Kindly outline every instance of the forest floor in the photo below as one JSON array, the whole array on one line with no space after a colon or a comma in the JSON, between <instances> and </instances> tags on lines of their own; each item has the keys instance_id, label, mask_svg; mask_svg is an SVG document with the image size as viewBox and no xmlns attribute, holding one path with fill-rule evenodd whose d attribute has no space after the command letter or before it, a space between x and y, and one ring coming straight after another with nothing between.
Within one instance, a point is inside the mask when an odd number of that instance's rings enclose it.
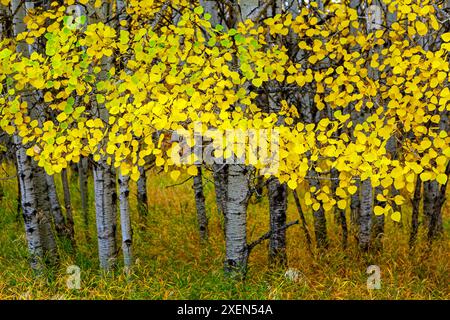
<instances>
[{"instance_id":1,"label":"forest floor","mask_svg":"<svg viewBox=\"0 0 450 320\"><path fill-rule=\"evenodd\" d=\"M62 243L60 264L39 277L34 276L28 264L25 236L22 218L17 216L17 180L0 180L3 193L0 197L0 299L449 299L449 268L450 200L444 209L444 237L436 242L429 249L422 233L414 250L409 250L408 243L411 208L404 205L401 224L387 218L383 252L373 254L363 254L357 250L354 234L349 237L349 246L345 251L341 248L339 228L332 215L328 215L328 229L331 241L330 247L324 252L308 252L304 235L299 225L291 226L287 232L289 267L299 271L300 275L295 282L284 277L285 270L272 271L267 266L267 241L255 248L250 256L248 277L242 282L230 280L223 276L224 244L221 218L215 210L213 184L205 179L205 189L209 221L209 242L202 244L199 240L196 225L195 206L191 180L179 186L173 186L174 182L164 174L155 175L150 173L148 186L149 212L146 218L139 218L135 203L136 186L132 185L131 203L133 219L135 266L130 276L124 275L119 255L120 266L114 274L106 276L100 274L98 270L97 247L93 201L91 201L89 239L82 224L80 199L76 178L71 181L77 248L76 254L71 254L66 244ZM264 197L258 201L252 198L248 211L248 242L253 241L268 231L268 199ZM368 290L366 269L369 265L379 265L381 272L381 290ZM69 276L66 272L69 265L78 265L81 270L81 288L77 290L67 288L66 282ZM298 215L294 201L290 194L288 210L288 221L298 220ZM311 233L312 231L311 210L304 207ZM90 185L90 200L93 200L92 179ZM57 182L62 201L61 183L58 177Z\"/></svg>"}]
</instances>

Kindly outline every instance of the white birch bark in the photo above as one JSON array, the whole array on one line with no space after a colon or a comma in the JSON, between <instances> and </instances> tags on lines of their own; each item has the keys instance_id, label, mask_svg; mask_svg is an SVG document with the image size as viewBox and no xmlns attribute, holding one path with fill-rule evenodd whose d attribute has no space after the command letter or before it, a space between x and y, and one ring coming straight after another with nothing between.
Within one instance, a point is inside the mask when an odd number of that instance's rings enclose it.
<instances>
[{"instance_id":1,"label":"white birch bark","mask_svg":"<svg viewBox=\"0 0 450 320\"><path fill-rule=\"evenodd\" d=\"M40 236L36 194L34 188L31 160L26 154L24 147L23 148L21 139L17 135L13 137L17 148L16 154L21 198L22 212L24 220L26 236L30 258L31 269L38 271L42 269L42 265L44 254Z\"/></svg>"},{"instance_id":2,"label":"white birch bark","mask_svg":"<svg viewBox=\"0 0 450 320\"><path fill-rule=\"evenodd\" d=\"M119 198L120 216L122 236L122 247L124 262L125 270L128 272L132 266L133 262L132 245L132 229L130 213L129 204L129 177L127 176L119 175Z\"/></svg>"},{"instance_id":3,"label":"white birch bark","mask_svg":"<svg viewBox=\"0 0 450 320\"><path fill-rule=\"evenodd\" d=\"M226 259L224 268L226 273L233 276L244 277L247 270L248 251L247 242L247 233L246 229L247 221L247 208L250 195L249 180L249 174L250 168L236 164L226 164L227 178L225 204L224 208L225 218ZM246 1L234 2L234 14L240 13L236 23L248 18L255 20L259 15L260 8L258 0L244 0ZM234 64L239 64L235 56Z\"/></svg>"},{"instance_id":4,"label":"white birch bark","mask_svg":"<svg viewBox=\"0 0 450 320\"><path fill-rule=\"evenodd\" d=\"M54 263L57 261L57 252L56 243L52 231L50 216L50 207L47 193L42 194L41 192L47 192L47 185L45 175L41 169L27 155L21 140L18 136L14 136L14 141L18 148L16 153L18 166L18 172L22 197L22 206L29 249L31 257L31 267L37 270L41 268L40 260L43 258L48 258L49 262ZM11 12L14 13L12 30L15 36L26 30L24 19L26 15L25 7L28 3L17 0L11 1ZM17 45L17 51L23 55L28 57L32 50L30 46L22 42ZM32 98L27 96L26 101L29 107L33 106Z\"/></svg>"},{"instance_id":5,"label":"white birch bark","mask_svg":"<svg viewBox=\"0 0 450 320\"><path fill-rule=\"evenodd\" d=\"M109 166L101 160L94 167L94 182L95 198L96 218L98 245L98 251L100 264L100 268L105 271L110 271L115 267L116 261L116 213L114 212L116 209L114 201L115 193L115 184L113 189L112 186L112 174L110 166Z\"/></svg>"},{"instance_id":6,"label":"white birch bark","mask_svg":"<svg viewBox=\"0 0 450 320\"><path fill-rule=\"evenodd\" d=\"M248 202L250 194L247 169L242 166L235 164L227 165L227 187L225 208L226 252L225 271L232 274L234 273L242 277L246 272L248 255L247 248L247 233L246 231L247 221L246 217Z\"/></svg>"},{"instance_id":7,"label":"white birch bark","mask_svg":"<svg viewBox=\"0 0 450 320\"><path fill-rule=\"evenodd\" d=\"M273 177L269 180L268 185L269 207L270 223L271 235L269 241L269 264L272 266L287 266L286 241L286 230L284 227L286 224L287 196L287 191L286 184L281 184L278 178ZM268 93L268 105L270 113L280 113L279 93ZM283 6L281 1L274 1L274 7L272 7L272 16L280 14ZM282 125L285 121L280 115L277 125ZM277 82L272 81L268 83L272 90L272 87Z\"/></svg>"},{"instance_id":8,"label":"white birch bark","mask_svg":"<svg viewBox=\"0 0 450 320\"><path fill-rule=\"evenodd\" d=\"M115 268L117 256L116 231L117 224L116 220L117 216L117 196L115 176L111 166L107 164L105 159L102 158L94 167L94 178L95 200L96 218L98 245L98 249L100 268L104 271L110 271ZM112 10L111 3L103 2L101 8L96 12L98 17L105 24L112 15ZM99 114L101 119L108 124L109 115L107 110L103 104L96 104L94 114ZM111 58L104 58L102 63L103 67L99 76L100 80L104 80L107 72L111 67ZM109 23L113 23L111 20Z\"/></svg>"}]
</instances>

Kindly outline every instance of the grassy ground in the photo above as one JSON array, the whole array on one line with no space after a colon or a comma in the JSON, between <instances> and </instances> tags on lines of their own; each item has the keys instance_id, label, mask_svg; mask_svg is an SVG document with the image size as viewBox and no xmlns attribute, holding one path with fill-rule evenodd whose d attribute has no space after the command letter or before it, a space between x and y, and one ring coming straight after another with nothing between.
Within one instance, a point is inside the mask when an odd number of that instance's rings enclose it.
<instances>
[{"instance_id":1,"label":"grassy ground","mask_svg":"<svg viewBox=\"0 0 450 320\"><path fill-rule=\"evenodd\" d=\"M298 225L292 227L287 231L289 267L299 270L301 274L297 281L290 281L284 277L284 270L270 271L267 267L267 242L255 248L250 258L248 276L245 282L234 282L224 277L222 271L224 256L224 240L221 228L221 219L215 211L213 186L211 182L206 183L205 188L210 226L210 238L208 244L201 244L196 231L195 208L191 181L179 186L169 187L173 182L164 175L150 176L148 188L150 205L147 219L140 219L135 208L135 187L132 187L132 209L134 228L134 249L137 262L131 276L126 277L120 269L113 275L101 276L97 268L94 208L91 200L91 223L88 240L81 221L80 202L76 183L72 181L72 191L78 248L76 255L72 255L63 249L60 266L40 277L34 277L27 263L27 252L22 219L17 217L17 188L15 180L0 181L4 193L0 200L0 299L449 299L449 273L448 244L450 207L448 201L444 210L445 236L428 249L424 240L420 239L416 249L411 252L408 248L408 240L410 208L405 206L402 224L387 221L383 252L379 254L362 254L356 250L355 239L351 238L349 247L345 252L340 248L339 231L330 214L328 218L331 246L324 254L316 252L312 255L308 252L302 231ZM258 238L268 230L268 209L267 198L258 202L252 199L248 212L248 228L249 242ZM381 290L368 290L366 268L373 263L381 268ZM74 264L81 268L81 290L67 289L66 267ZM288 221L296 220L298 216L293 199L289 198ZM311 211L304 207L311 227Z\"/></svg>"}]
</instances>

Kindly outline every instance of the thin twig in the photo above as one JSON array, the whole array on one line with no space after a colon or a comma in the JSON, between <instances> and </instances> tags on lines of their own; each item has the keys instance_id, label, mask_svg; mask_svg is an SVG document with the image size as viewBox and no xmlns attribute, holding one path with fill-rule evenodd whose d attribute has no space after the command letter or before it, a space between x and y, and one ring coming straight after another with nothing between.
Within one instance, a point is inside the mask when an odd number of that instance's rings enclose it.
<instances>
[{"instance_id":1,"label":"thin twig","mask_svg":"<svg viewBox=\"0 0 450 320\"><path fill-rule=\"evenodd\" d=\"M17 175L13 176L5 177L4 178L0 178L0 181L3 181L15 179L17 178Z\"/></svg>"},{"instance_id":2,"label":"thin twig","mask_svg":"<svg viewBox=\"0 0 450 320\"><path fill-rule=\"evenodd\" d=\"M280 229L271 230L262 236L258 239L251 243L247 245L247 253L249 254L253 248L257 245L261 243L265 240L269 239L271 235L275 232L284 230L288 228L293 225L299 224L299 220L295 220L279 228Z\"/></svg>"},{"instance_id":3,"label":"thin twig","mask_svg":"<svg viewBox=\"0 0 450 320\"><path fill-rule=\"evenodd\" d=\"M189 177L183 181L179 183L167 186L164 188L169 188L181 185L185 183L194 177L192 176Z\"/></svg>"}]
</instances>

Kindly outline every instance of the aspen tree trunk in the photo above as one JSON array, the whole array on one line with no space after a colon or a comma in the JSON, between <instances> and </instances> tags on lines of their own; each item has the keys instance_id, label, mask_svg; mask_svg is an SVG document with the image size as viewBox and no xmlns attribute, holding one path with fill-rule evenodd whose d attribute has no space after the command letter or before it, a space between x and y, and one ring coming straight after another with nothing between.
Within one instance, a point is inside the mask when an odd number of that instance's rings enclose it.
<instances>
[{"instance_id":1,"label":"aspen tree trunk","mask_svg":"<svg viewBox=\"0 0 450 320\"><path fill-rule=\"evenodd\" d=\"M358 233L359 247L364 251L368 250L370 246L370 236L372 224L372 219L374 203L372 182L370 177L368 177L363 181L361 181L360 188L360 192L361 200L360 204L359 227L359 235ZM374 19L370 25L368 17L369 13L369 8L366 9L367 25L368 33L380 28L382 21ZM369 66L368 69L369 77L375 82L379 76L377 71ZM364 106L360 113L360 123L364 122L370 114L370 111L364 110L367 106ZM374 1L373 4L381 7L379 1Z\"/></svg>"},{"instance_id":2,"label":"aspen tree trunk","mask_svg":"<svg viewBox=\"0 0 450 320\"><path fill-rule=\"evenodd\" d=\"M78 163L72 167L72 173L77 172L77 174L72 174L70 178L74 179L78 177L78 185L80 193L82 212L83 222L85 231L86 239L88 240L90 239L89 232L89 192L88 187L89 165L89 158L87 157L81 156ZM87 7L80 4L74 4L68 7L68 14L77 15L88 17L87 11ZM63 188L64 186L65 180L67 181L67 172L63 172ZM66 199L70 199L70 192L68 192L67 195ZM69 225L71 223L69 220L72 220L73 224L73 219L68 216ZM66 177L64 180L64 174ZM73 226L71 227L73 231Z\"/></svg>"},{"instance_id":3,"label":"aspen tree trunk","mask_svg":"<svg viewBox=\"0 0 450 320\"><path fill-rule=\"evenodd\" d=\"M63 239L67 237L67 228L65 219L63 215L58 196L54 179L54 176L46 175L46 182L48 186L48 194L51 207L51 210L56 231L59 237Z\"/></svg>"},{"instance_id":4,"label":"aspen tree trunk","mask_svg":"<svg viewBox=\"0 0 450 320\"><path fill-rule=\"evenodd\" d=\"M373 202L373 189L372 184L369 177L367 179L361 182L361 191L360 189L361 197L360 207L359 224L359 232L358 236L359 244L360 248L365 251L369 249L370 239L370 235L372 222Z\"/></svg>"},{"instance_id":5,"label":"aspen tree trunk","mask_svg":"<svg viewBox=\"0 0 450 320\"><path fill-rule=\"evenodd\" d=\"M50 185L48 184L47 175L43 168L39 167L35 162L32 162L35 179L35 187L37 195L38 213L42 215L40 222L39 228L41 235L41 242L43 246L45 256L49 263L54 264L58 261L58 255L56 241L53 233L52 216L52 205L50 197ZM43 105L40 104L41 91L35 91L27 100L28 106L32 108L31 116L42 124L42 119ZM34 8L34 2L30 1L25 1L24 3L26 11ZM27 52L25 55L31 54L36 50L32 45L28 45ZM59 202L54 204L54 205L62 216ZM57 201L58 199L54 197L53 201ZM42 51L42 47L37 48ZM57 193L55 189L53 193Z\"/></svg>"},{"instance_id":6,"label":"aspen tree trunk","mask_svg":"<svg viewBox=\"0 0 450 320\"><path fill-rule=\"evenodd\" d=\"M29 250L31 258L31 268L39 271L42 267L42 258L47 258L50 263L54 263L58 260L57 253L56 242L53 235L50 216L50 207L47 193L43 194L40 192L47 191L47 184L45 174L33 161L27 154L20 138L15 136L14 141L18 148L16 153L18 170L22 200L22 207ZM26 15L25 7L25 3L19 0L13 0L11 3L11 11L13 14L13 33L15 36L27 29L23 21ZM17 46L17 52L28 57L32 50L29 45L22 43ZM33 103L31 97L27 97L26 102L31 109Z\"/></svg>"},{"instance_id":7,"label":"aspen tree trunk","mask_svg":"<svg viewBox=\"0 0 450 320\"><path fill-rule=\"evenodd\" d=\"M41 238L41 242L44 249L44 254L47 261L51 264L56 264L58 257L57 247L55 238L53 232L51 214L51 206L49 196L49 190L46 178L47 175L42 168L38 167L36 163L32 163L32 173L35 178L34 181L34 188L36 193L39 219L39 230Z\"/></svg>"},{"instance_id":8,"label":"aspen tree trunk","mask_svg":"<svg viewBox=\"0 0 450 320\"><path fill-rule=\"evenodd\" d=\"M446 187L450 178L450 163L448 161L445 172L448 178L446 184L441 185L436 181L428 181L424 182L424 214L426 225L428 228L428 240L431 241L443 233L442 209L446 198ZM439 117L441 117L439 125L439 130L446 132L450 132L450 124L447 110L444 110Z\"/></svg>"},{"instance_id":9,"label":"aspen tree trunk","mask_svg":"<svg viewBox=\"0 0 450 320\"><path fill-rule=\"evenodd\" d=\"M437 196L438 191L438 187L437 184L432 184L431 181L425 181L423 184L424 192L423 211L424 219L424 223L429 229L430 222L430 218L434 210L434 206Z\"/></svg>"},{"instance_id":10,"label":"aspen tree trunk","mask_svg":"<svg viewBox=\"0 0 450 320\"><path fill-rule=\"evenodd\" d=\"M66 213L67 223L67 231L71 241L72 248L74 249L76 246L75 240L74 223L71 200L70 189L67 173L67 169L63 169L61 173L61 177L63 189L64 199L64 205Z\"/></svg>"},{"instance_id":11,"label":"aspen tree trunk","mask_svg":"<svg viewBox=\"0 0 450 320\"><path fill-rule=\"evenodd\" d=\"M382 248L382 239L384 232L385 215L383 214L378 216L374 214L373 216L372 237L373 248L376 250L381 250ZM375 188L375 205L383 206L382 205L384 204L379 202L376 198L378 194L382 194L382 188L379 186Z\"/></svg>"},{"instance_id":12,"label":"aspen tree trunk","mask_svg":"<svg viewBox=\"0 0 450 320\"><path fill-rule=\"evenodd\" d=\"M287 190L285 182L282 185L278 179L274 177L269 180L268 185L270 224L271 235L269 241L269 264L272 266L279 266L286 267L288 263L286 251L286 230L284 227L286 224L287 196ZM278 98L279 94L268 94L268 105L270 113L279 113L281 110ZM281 1L274 1L272 8L272 16L281 13ZM277 124L280 125L285 121L280 116Z\"/></svg>"},{"instance_id":13,"label":"aspen tree trunk","mask_svg":"<svg viewBox=\"0 0 450 320\"><path fill-rule=\"evenodd\" d=\"M126 270L129 270L132 266L133 262L132 245L132 229L130 213L129 204L129 177L127 176L119 175L119 196L120 216L122 236L122 248L124 260L124 265Z\"/></svg>"},{"instance_id":14,"label":"aspen tree trunk","mask_svg":"<svg viewBox=\"0 0 450 320\"><path fill-rule=\"evenodd\" d=\"M247 208L250 195L249 178L250 168L246 166L237 164L227 164L226 167L227 176L225 204L224 210L225 218L226 259L224 269L227 274L244 278L246 273L247 269L248 252L246 227L247 223ZM259 0L245 0L241 1L233 0L233 12L236 16L232 17L235 24L248 19L256 20L262 7L259 7ZM240 64L236 57L234 57L234 64Z\"/></svg>"},{"instance_id":15,"label":"aspen tree trunk","mask_svg":"<svg viewBox=\"0 0 450 320\"><path fill-rule=\"evenodd\" d=\"M219 215L223 215L224 211L226 191L226 187L225 183L226 181L225 166L220 163L214 163L212 166L213 176L215 191L217 211L218 211ZM210 22L213 27L221 22L219 16L218 17L219 9L217 4L217 0L200 0L200 5L205 9L203 10L211 15Z\"/></svg>"},{"instance_id":16,"label":"aspen tree trunk","mask_svg":"<svg viewBox=\"0 0 450 320\"><path fill-rule=\"evenodd\" d=\"M275 178L270 178L268 185L268 189L270 213L270 224L271 234L269 242L269 263L273 266L287 266L286 241L286 230L284 227L286 224L287 196L287 191L286 184L280 184L279 180Z\"/></svg>"},{"instance_id":17,"label":"aspen tree trunk","mask_svg":"<svg viewBox=\"0 0 450 320\"><path fill-rule=\"evenodd\" d=\"M139 168L140 176L140 177L137 183L137 195L138 207L138 211L141 217L147 216L148 212L148 206L147 185L147 179L146 172L143 166Z\"/></svg>"},{"instance_id":18,"label":"aspen tree trunk","mask_svg":"<svg viewBox=\"0 0 450 320\"><path fill-rule=\"evenodd\" d=\"M226 191L226 184L225 186L226 178L226 169L224 164L213 164L213 176L215 188L216 201L217 207L219 214L224 214Z\"/></svg>"},{"instance_id":19,"label":"aspen tree trunk","mask_svg":"<svg viewBox=\"0 0 450 320\"><path fill-rule=\"evenodd\" d=\"M30 259L31 268L36 271L40 271L42 269L42 265L44 254L44 250L42 246L39 229L39 216L37 210L37 203L36 194L33 186L34 184L34 180L31 163L31 159L27 156L21 140L16 134L13 138L17 148L16 155L20 189L22 210L25 225L25 229Z\"/></svg>"},{"instance_id":20,"label":"aspen tree trunk","mask_svg":"<svg viewBox=\"0 0 450 320\"><path fill-rule=\"evenodd\" d=\"M98 245L98 251L100 264L100 268L104 271L109 271L115 268L116 264L117 244L116 245L117 207L117 198L115 174L111 165L107 164L106 159L100 159L94 168L94 178L95 200L96 218ZM104 22L108 21L112 15L112 8L110 3L103 2L100 12L101 18L105 20ZM101 119L106 123L108 123L109 114L104 105L98 103L96 107ZM106 73L111 67L112 62L110 58L104 58L103 65L103 69L100 73L100 81L106 77Z\"/></svg>"},{"instance_id":21,"label":"aspen tree trunk","mask_svg":"<svg viewBox=\"0 0 450 320\"><path fill-rule=\"evenodd\" d=\"M88 186L88 159L83 156L78 164L78 170L79 186L81 202L83 218L83 221L86 232L88 232L89 224L89 207L88 203L89 199Z\"/></svg>"},{"instance_id":22,"label":"aspen tree trunk","mask_svg":"<svg viewBox=\"0 0 450 320\"><path fill-rule=\"evenodd\" d=\"M373 214L372 236L372 240L374 247L377 251L382 249L382 239L384 235L385 219L385 214L377 216L378 215ZM397 159L397 141L395 135L392 135L388 140L386 144L386 150L391 156L392 161ZM383 5L382 11L385 13L386 19L386 24L389 29L396 20L396 13L390 13L387 7L388 6L383 3L380 4ZM375 205L380 206L384 206L376 198L378 194L382 194L382 189L379 185L375 190ZM387 105L389 104L380 97L379 98L379 105L383 106L384 112L388 111ZM392 197L399 194L399 191L392 185L391 187ZM398 211L400 210L394 202L392 205L394 211Z\"/></svg>"},{"instance_id":23,"label":"aspen tree trunk","mask_svg":"<svg viewBox=\"0 0 450 320\"><path fill-rule=\"evenodd\" d=\"M329 242L327 232L327 223L325 213L322 204L318 210L314 210L313 214L314 222L314 229L316 241L316 246L319 248L328 248ZM318 173L313 169L309 171L312 178L310 181L310 185L314 187L318 190L320 189L320 183L318 179Z\"/></svg>"},{"instance_id":24,"label":"aspen tree trunk","mask_svg":"<svg viewBox=\"0 0 450 320\"><path fill-rule=\"evenodd\" d=\"M445 201L446 192L448 181L450 178L450 162L448 162L445 172L448 178L446 184L441 186L435 181L430 181L424 182L424 215L428 229L428 240L431 241L439 235L443 233L442 209ZM450 121L448 108L444 108L440 115L439 130L446 132L450 132ZM450 7L450 0L445 0L445 9L448 11ZM441 41L441 37L438 37L434 44L439 45ZM431 41L427 41L427 44L431 44Z\"/></svg>"},{"instance_id":25,"label":"aspen tree trunk","mask_svg":"<svg viewBox=\"0 0 450 320\"><path fill-rule=\"evenodd\" d=\"M354 181L357 188L357 192L356 192L351 196L350 209L350 220L352 232L355 238L358 239L359 229L360 206L361 204L360 194L361 186L361 181L358 179ZM357 11L359 17L363 16L364 14L361 9L363 3L359 0L350 0L349 6ZM359 114L357 110L352 105L352 110L350 111L351 119L353 123L357 123L359 120ZM355 34L358 30L351 26L351 32ZM350 129L349 135L354 140L355 138L352 131ZM359 19L360 24L366 22Z\"/></svg>"},{"instance_id":26,"label":"aspen tree trunk","mask_svg":"<svg viewBox=\"0 0 450 320\"><path fill-rule=\"evenodd\" d=\"M246 232L247 220L246 218L248 202L250 195L248 176L248 172L246 168L237 164L227 165L227 184L225 210L226 242L226 250L225 273L234 274L238 276L244 276L246 272L248 255L247 246L247 230Z\"/></svg>"},{"instance_id":27,"label":"aspen tree trunk","mask_svg":"<svg viewBox=\"0 0 450 320\"><path fill-rule=\"evenodd\" d=\"M115 192L115 184L112 183L113 175L111 167L102 161L94 166L94 182L95 198L96 218L99 256L101 270L109 271L115 267L116 259L116 206L115 199L117 196Z\"/></svg>"},{"instance_id":28,"label":"aspen tree trunk","mask_svg":"<svg viewBox=\"0 0 450 320\"><path fill-rule=\"evenodd\" d=\"M323 209L322 204L318 210L313 210L314 231L317 248L327 248L329 243L327 232L327 222L324 209ZM314 100L311 95L311 92L302 92L302 96L303 104L300 112L305 123L310 124L315 123L316 119L319 122L321 113L315 106ZM316 190L320 189L320 182L317 178L319 177L314 167L314 164L310 164L311 168L308 172L309 180L309 185L316 188ZM291 10L299 10L300 3L296 3ZM319 7L323 7L322 1L316 1ZM307 156L310 163L311 152L309 152L306 154ZM297 54L301 54L300 50ZM303 2L302 5L306 5Z\"/></svg>"},{"instance_id":29,"label":"aspen tree trunk","mask_svg":"<svg viewBox=\"0 0 450 320\"><path fill-rule=\"evenodd\" d=\"M202 174L202 170L200 164L197 167L198 172L196 176L194 176L193 181L193 185L195 196L196 207L197 215L197 220L199 231L200 237L203 241L208 239L208 220L206 212L205 199L203 189Z\"/></svg>"}]
</instances>

